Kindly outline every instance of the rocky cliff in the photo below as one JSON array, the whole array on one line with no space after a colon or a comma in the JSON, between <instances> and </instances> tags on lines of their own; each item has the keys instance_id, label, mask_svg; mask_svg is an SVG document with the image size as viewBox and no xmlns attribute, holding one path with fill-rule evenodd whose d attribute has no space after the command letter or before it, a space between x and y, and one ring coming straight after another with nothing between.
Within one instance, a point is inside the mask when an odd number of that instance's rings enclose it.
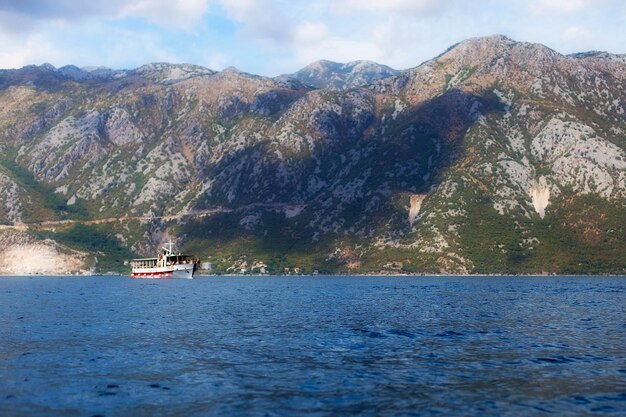
<instances>
[{"instance_id":1,"label":"rocky cliff","mask_svg":"<svg viewBox=\"0 0 626 417\"><path fill-rule=\"evenodd\" d=\"M542 45L516 42L500 35L463 41L425 64L399 73L373 70L374 64L352 65L349 78L330 74L326 83L311 70L327 64L316 63L296 76L267 78L230 69L218 72L192 65L150 64L131 71L44 66L0 71L0 215L7 228L25 223L30 236L85 252L111 268L122 268L120 257L150 253L164 236L173 236L186 248L222 269L259 259L275 269L302 267L306 271L504 273L593 273L626 271L626 115L626 57L596 52L564 56Z\"/></svg>"}]
</instances>

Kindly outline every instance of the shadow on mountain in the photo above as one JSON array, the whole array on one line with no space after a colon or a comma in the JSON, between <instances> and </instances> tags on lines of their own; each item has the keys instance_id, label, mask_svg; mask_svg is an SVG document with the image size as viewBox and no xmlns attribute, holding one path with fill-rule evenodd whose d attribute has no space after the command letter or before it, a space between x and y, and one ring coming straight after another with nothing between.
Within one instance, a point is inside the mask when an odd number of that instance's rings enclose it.
<instances>
[{"instance_id":1,"label":"shadow on mountain","mask_svg":"<svg viewBox=\"0 0 626 417\"><path fill-rule=\"evenodd\" d=\"M276 88L256 95L254 100L250 105L250 110L257 115L262 116L271 117L274 121L291 105L309 91L313 90L297 84L294 88Z\"/></svg>"},{"instance_id":2,"label":"shadow on mountain","mask_svg":"<svg viewBox=\"0 0 626 417\"><path fill-rule=\"evenodd\" d=\"M214 167L208 168L210 177L214 178L211 194L194 208L203 209L216 205L229 207L235 211L233 219L217 218L204 220L210 223L206 229L195 223L184 231L192 236L204 233L212 234L221 228L217 223L227 221L230 229L245 226L244 234L254 235L260 232L265 233L263 240L267 239L268 227L263 222L263 211L280 212L281 206L306 205L306 210L291 219L281 213L283 221L276 230L301 230L295 235L284 232L285 239L311 241L311 235L317 230L354 234L364 237L371 230L384 230L396 213L405 220L409 194L425 193L440 183L444 173L464 155L463 139L480 116L502 110L497 97L489 95L476 96L454 88L437 97L407 109L390 122L385 122L379 115L361 128L357 137L346 137L343 141L329 140L327 148L322 138L312 152L309 148L300 153L286 152L279 143L269 139L239 150L224 158ZM337 124L330 132L346 132L350 120L331 120ZM272 222L281 223L280 219L273 218ZM282 159L277 156L279 152L286 157Z\"/></svg>"}]
</instances>

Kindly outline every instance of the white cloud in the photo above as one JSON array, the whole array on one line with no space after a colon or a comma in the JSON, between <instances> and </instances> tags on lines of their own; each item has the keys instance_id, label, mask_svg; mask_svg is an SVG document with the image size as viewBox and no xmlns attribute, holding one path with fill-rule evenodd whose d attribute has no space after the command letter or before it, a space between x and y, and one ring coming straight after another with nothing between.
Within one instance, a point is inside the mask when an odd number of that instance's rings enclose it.
<instances>
[{"instance_id":1,"label":"white cloud","mask_svg":"<svg viewBox=\"0 0 626 417\"><path fill-rule=\"evenodd\" d=\"M0 44L4 45L0 52L0 68L17 68L34 63L57 62L63 53L58 49L44 36L38 34L16 37L6 33L0 33Z\"/></svg>"},{"instance_id":2,"label":"white cloud","mask_svg":"<svg viewBox=\"0 0 626 417\"><path fill-rule=\"evenodd\" d=\"M590 30L583 26L572 26L565 29L563 33L563 39L566 41L581 41L579 40L587 41L593 38L593 34Z\"/></svg>"},{"instance_id":3,"label":"white cloud","mask_svg":"<svg viewBox=\"0 0 626 417\"><path fill-rule=\"evenodd\" d=\"M295 40L299 43L310 44L322 41L326 39L329 35L329 31L327 25L323 23L315 22L304 22L304 23L295 28Z\"/></svg>"},{"instance_id":4,"label":"white cloud","mask_svg":"<svg viewBox=\"0 0 626 417\"><path fill-rule=\"evenodd\" d=\"M90 65L100 66L105 65L117 68L133 68L149 62L161 61L170 62L181 62L181 57L165 49L159 36L149 33L140 33L124 29L114 29L95 23L88 27L77 28L71 24L56 21L49 23L45 28L28 34L18 34L0 31L0 44L5 45L0 52L0 68L17 68L31 64L40 64L48 62L58 67L69 64L81 66ZM98 39L97 46L90 43L80 43L60 44L54 40L58 32L75 37L80 33L84 38Z\"/></svg>"},{"instance_id":5,"label":"white cloud","mask_svg":"<svg viewBox=\"0 0 626 417\"><path fill-rule=\"evenodd\" d=\"M259 8L259 0L220 0L220 2L224 8L233 19L239 21L243 21L249 18L252 12L253 12Z\"/></svg>"},{"instance_id":6,"label":"white cloud","mask_svg":"<svg viewBox=\"0 0 626 417\"><path fill-rule=\"evenodd\" d=\"M241 33L244 37L258 40L269 41L279 43L290 39L293 35L293 30L290 23L291 21L285 14L283 5L274 0L218 0L230 18L241 26Z\"/></svg>"},{"instance_id":7,"label":"white cloud","mask_svg":"<svg viewBox=\"0 0 626 417\"><path fill-rule=\"evenodd\" d=\"M454 0L368 0L345 0L342 6L349 11L370 11L388 13L397 13L428 14L442 9L446 6L454 2Z\"/></svg>"},{"instance_id":8,"label":"white cloud","mask_svg":"<svg viewBox=\"0 0 626 417\"><path fill-rule=\"evenodd\" d=\"M530 0L529 3L530 9L536 14L541 14L554 12L565 13L575 13L592 6L603 6L603 3L610 3L614 1L610 0Z\"/></svg>"},{"instance_id":9,"label":"white cloud","mask_svg":"<svg viewBox=\"0 0 626 417\"><path fill-rule=\"evenodd\" d=\"M125 3L117 15L121 17L130 16L143 17L161 26L187 29L191 29L199 23L208 8L210 0L138 0Z\"/></svg>"},{"instance_id":10,"label":"white cloud","mask_svg":"<svg viewBox=\"0 0 626 417\"><path fill-rule=\"evenodd\" d=\"M114 63L122 63L121 68L133 68L151 62L187 62L177 52L173 52L164 47L162 41L159 36L153 33L138 33L124 29L117 29L98 35L108 47L101 51L85 50L83 46L78 50L73 52L73 54L82 53L80 65L90 64L95 65L104 61L106 64L115 68L120 68L120 64ZM65 62L71 62L75 63L75 59L68 58ZM102 32L107 29L99 27L98 31Z\"/></svg>"}]
</instances>

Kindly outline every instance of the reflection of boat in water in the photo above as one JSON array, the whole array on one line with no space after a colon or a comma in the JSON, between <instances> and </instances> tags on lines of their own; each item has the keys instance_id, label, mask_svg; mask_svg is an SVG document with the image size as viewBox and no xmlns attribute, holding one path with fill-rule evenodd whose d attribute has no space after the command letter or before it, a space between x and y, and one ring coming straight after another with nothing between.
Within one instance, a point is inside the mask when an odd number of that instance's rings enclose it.
<instances>
[{"instance_id":1,"label":"reflection of boat in water","mask_svg":"<svg viewBox=\"0 0 626 417\"><path fill-rule=\"evenodd\" d=\"M162 252L158 257L154 258L132 259L132 278L181 278L192 279L194 274L197 270L199 265L199 260L190 255L178 254L174 253L172 249L172 242L170 241L166 246L162 248Z\"/></svg>"}]
</instances>

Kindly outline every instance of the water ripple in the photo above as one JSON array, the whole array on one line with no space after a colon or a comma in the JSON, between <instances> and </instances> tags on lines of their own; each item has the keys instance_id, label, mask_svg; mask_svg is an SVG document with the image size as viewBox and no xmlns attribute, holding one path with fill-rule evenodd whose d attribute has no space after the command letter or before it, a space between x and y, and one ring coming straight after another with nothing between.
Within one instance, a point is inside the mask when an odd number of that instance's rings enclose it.
<instances>
[{"instance_id":1,"label":"water ripple","mask_svg":"<svg viewBox=\"0 0 626 417\"><path fill-rule=\"evenodd\" d=\"M433 416L626 415L626 338L624 312L626 285L624 278L526 277L522 278L396 277L242 277L200 278L196 280L146 281L112 277L77 278L73 277L13 277L0 279L0 415L69 416L100 415L169 416L244 415L290 416L294 415Z\"/></svg>"}]
</instances>

